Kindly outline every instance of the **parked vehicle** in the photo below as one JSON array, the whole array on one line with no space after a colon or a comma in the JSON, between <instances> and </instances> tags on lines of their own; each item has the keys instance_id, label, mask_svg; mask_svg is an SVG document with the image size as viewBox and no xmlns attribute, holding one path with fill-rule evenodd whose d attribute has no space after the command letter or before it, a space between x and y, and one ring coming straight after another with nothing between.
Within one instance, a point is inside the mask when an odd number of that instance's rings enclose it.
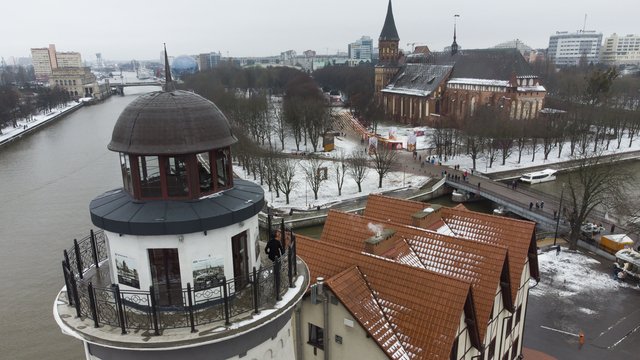
<instances>
[{"instance_id":1,"label":"parked vehicle","mask_svg":"<svg viewBox=\"0 0 640 360\"><path fill-rule=\"evenodd\" d=\"M639 253L631 248L627 248L619 251L615 254L616 258L614 265L614 271L626 271L626 275L635 278L636 280L640 280L640 253Z\"/></svg>"}]
</instances>

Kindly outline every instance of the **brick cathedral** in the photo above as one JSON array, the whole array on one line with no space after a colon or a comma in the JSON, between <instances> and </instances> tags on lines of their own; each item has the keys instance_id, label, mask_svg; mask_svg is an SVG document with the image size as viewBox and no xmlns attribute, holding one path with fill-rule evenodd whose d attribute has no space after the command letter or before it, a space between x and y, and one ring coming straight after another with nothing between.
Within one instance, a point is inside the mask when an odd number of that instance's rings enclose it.
<instances>
[{"instance_id":1,"label":"brick cathedral","mask_svg":"<svg viewBox=\"0 0 640 360\"><path fill-rule=\"evenodd\" d=\"M454 27L454 39L450 50L441 52L431 52L425 47L420 47L412 54L405 56L399 49L399 37L395 24L390 0L388 6L385 22L379 38L379 59L375 69L375 96L383 104L387 118L400 123L415 125L431 125L437 121L452 121L456 119L472 116L479 106L495 106L506 110L512 119L526 119L534 117L543 108L546 94L546 90L518 49L487 49L459 50Z\"/></svg>"}]
</instances>

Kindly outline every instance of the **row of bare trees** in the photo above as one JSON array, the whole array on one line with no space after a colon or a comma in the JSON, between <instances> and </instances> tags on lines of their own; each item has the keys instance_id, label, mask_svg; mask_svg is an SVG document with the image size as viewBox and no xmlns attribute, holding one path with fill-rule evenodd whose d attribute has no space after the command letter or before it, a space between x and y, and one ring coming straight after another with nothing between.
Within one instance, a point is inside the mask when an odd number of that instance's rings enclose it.
<instances>
[{"instance_id":1,"label":"row of bare trees","mask_svg":"<svg viewBox=\"0 0 640 360\"><path fill-rule=\"evenodd\" d=\"M55 108L66 104L71 100L69 94L59 87L41 87L35 92L23 92L15 88L7 86L0 86L0 135L2 132L2 128L7 126L18 127L18 121L24 119L30 119L36 114L40 112L46 113L50 112Z\"/></svg>"},{"instance_id":2,"label":"row of bare trees","mask_svg":"<svg viewBox=\"0 0 640 360\"><path fill-rule=\"evenodd\" d=\"M461 155L471 157L475 169L479 157L485 158L490 168L498 159L503 166L512 154L517 154L517 163L523 163L523 153L531 154L531 162L541 155L546 161L555 150L561 158L565 143L569 148L570 157L583 152L590 147L596 153L600 147L606 150L622 150L625 138L627 147L631 147L640 130L640 79L631 77L617 78L615 67L605 71L595 70L576 90L580 90L582 95L566 96L560 99L548 97L545 111L530 119L515 120L510 117L508 110L490 106L479 107L472 118L456 119L447 123L443 121L436 123L430 137L431 144L441 158L447 160Z\"/></svg>"}]
</instances>

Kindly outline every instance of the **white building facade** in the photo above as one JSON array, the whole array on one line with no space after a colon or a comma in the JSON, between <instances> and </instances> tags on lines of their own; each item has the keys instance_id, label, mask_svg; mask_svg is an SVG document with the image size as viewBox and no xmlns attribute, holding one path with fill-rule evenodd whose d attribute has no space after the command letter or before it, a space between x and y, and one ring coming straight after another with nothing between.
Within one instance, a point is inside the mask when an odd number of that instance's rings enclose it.
<instances>
[{"instance_id":1,"label":"white building facade","mask_svg":"<svg viewBox=\"0 0 640 360\"><path fill-rule=\"evenodd\" d=\"M548 51L548 56L555 64L560 66L569 65L578 65L582 57L586 55L586 59L588 63L597 63L600 58L600 52L603 34L592 31L579 31L574 33L570 33L566 31L561 32L559 31L554 35L550 36Z\"/></svg>"},{"instance_id":2,"label":"white building facade","mask_svg":"<svg viewBox=\"0 0 640 360\"><path fill-rule=\"evenodd\" d=\"M610 66L629 65L636 65L640 64L640 36L637 34L631 34L624 36L620 36L614 33L614 34L606 38L601 50L600 61L605 64Z\"/></svg>"}]
</instances>

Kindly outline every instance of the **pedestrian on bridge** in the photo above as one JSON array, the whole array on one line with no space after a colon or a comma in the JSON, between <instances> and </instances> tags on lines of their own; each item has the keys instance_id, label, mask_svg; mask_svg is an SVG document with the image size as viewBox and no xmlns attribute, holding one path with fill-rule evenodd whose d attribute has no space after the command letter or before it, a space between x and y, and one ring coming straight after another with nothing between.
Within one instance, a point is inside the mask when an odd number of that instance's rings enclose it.
<instances>
[{"instance_id":1,"label":"pedestrian on bridge","mask_svg":"<svg viewBox=\"0 0 640 360\"><path fill-rule=\"evenodd\" d=\"M541 201L540 208L542 211L544 206L544 201Z\"/></svg>"},{"instance_id":2,"label":"pedestrian on bridge","mask_svg":"<svg viewBox=\"0 0 640 360\"><path fill-rule=\"evenodd\" d=\"M530 202L529 210L531 211L533 207L533 202Z\"/></svg>"},{"instance_id":3,"label":"pedestrian on bridge","mask_svg":"<svg viewBox=\"0 0 640 360\"><path fill-rule=\"evenodd\" d=\"M479 182L478 184L478 188L479 190L481 186L481 182Z\"/></svg>"},{"instance_id":4,"label":"pedestrian on bridge","mask_svg":"<svg viewBox=\"0 0 640 360\"><path fill-rule=\"evenodd\" d=\"M538 211L540 207L539 205L539 202L537 202L536 201L535 206Z\"/></svg>"}]
</instances>

